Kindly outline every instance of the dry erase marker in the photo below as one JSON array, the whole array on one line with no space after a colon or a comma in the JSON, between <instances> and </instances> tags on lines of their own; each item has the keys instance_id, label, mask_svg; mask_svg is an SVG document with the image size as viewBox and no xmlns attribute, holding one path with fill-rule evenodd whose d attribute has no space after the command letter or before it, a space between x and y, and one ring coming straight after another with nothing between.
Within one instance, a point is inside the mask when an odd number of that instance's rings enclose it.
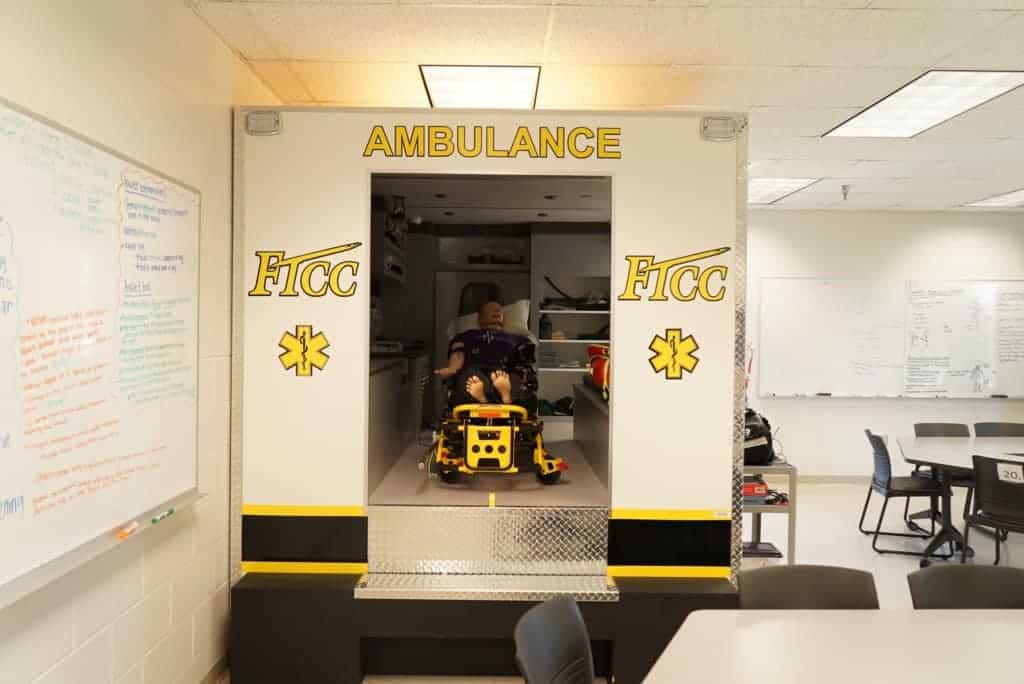
<instances>
[{"instance_id":1,"label":"dry erase marker","mask_svg":"<svg viewBox=\"0 0 1024 684\"><path fill-rule=\"evenodd\" d=\"M156 524L161 521L170 516L174 514L174 509L172 508L152 518L151 523Z\"/></svg>"},{"instance_id":2,"label":"dry erase marker","mask_svg":"<svg viewBox=\"0 0 1024 684\"><path fill-rule=\"evenodd\" d=\"M123 540L126 539L133 533L137 530L139 526L138 522L133 522L118 532L118 537Z\"/></svg>"}]
</instances>

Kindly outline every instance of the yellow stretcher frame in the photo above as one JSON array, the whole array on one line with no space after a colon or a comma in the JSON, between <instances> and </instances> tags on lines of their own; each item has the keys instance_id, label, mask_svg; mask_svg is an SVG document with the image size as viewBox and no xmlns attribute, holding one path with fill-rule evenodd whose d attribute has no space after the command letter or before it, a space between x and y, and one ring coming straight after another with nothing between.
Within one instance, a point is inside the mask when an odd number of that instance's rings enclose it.
<instances>
[{"instance_id":1,"label":"yellow stretcher frame","mask_svg":"<svg viewBox=\"0 0 1024 684\"><path fill-rule=\"evenodd\" d=\"M456 455L447 449L443 430L434 448L434 460L441 473L457 473L471 476L478 473L518 474L522 471L515 465L515 446L522 422L533 422L525 408L516 405L494 404L460 404L453 408L450 421L463 420L457 429L465 434L465 448L466 452L485 441L494 443L498 446L485 457L498 460L498 467L479 467L469 453ZM538 431L533 451L533 462L538 479L545 484L554 484L569 466L563 459L549 456L544 449L542 436ZM512 420L510 425L483 426L469 425L464 421L472 418L509 420L518 415L519 422Z\"/></svg>"}]
</instances>

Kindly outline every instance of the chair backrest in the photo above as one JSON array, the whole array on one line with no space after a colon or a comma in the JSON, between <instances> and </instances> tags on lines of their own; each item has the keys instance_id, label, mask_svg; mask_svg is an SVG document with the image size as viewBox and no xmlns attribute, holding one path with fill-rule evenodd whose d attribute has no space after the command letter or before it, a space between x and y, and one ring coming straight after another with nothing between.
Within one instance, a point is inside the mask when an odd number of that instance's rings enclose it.
<instances>
[{"instance_id":1,"label":"chair backrest","mask_svg":"<svg viewBox=\"0 0 1024 684\"><path fill-rule=\"evenodd\" d=\"M970 431L967 424L959 423L914 423L914 432L916 437L970 437Z\"/></svg>"},{"instance_id":2,"label":"chair backrest","mask_svg":"<svg viewBox=\"0 0 1024 684\"><path fill-rule=\"evenodd\" d=\"M979 437L1024 437L1024 423L1002 422L980 422L975 424L975 435Z\"/></svg>"},{"instance_id":3,"label":"chair backrest","mask_svg":"<svg viewBox=\"0 0 1024 684\"><path fill-rule=\"evenodd\" d=\"M465 285L460 293L459 315L475 314L486 301L494 301L504 304L502 289L498 284L491 282L470 282Z\"/></svg>"},{"instance_id":4,"label":"chair backrest","mask_svg":"<svg viewBox=\"0 0 1024 684\"><path fill-rule=\"evenodd\" d=\"M973 460L976 487L974 497L976 511L1024 526L1024 481L1014 479L1018 472L1024 471L1024 464L1020 461L1003 460L974 455ZM1005 476L999 477L1001 469Z\"/></svg>"},{"instance_id":5,"label":"chair backrest","mask_svg":"<svg viewBox=\"0 0 1024 684\"><path fill-rule=\"evenodd\" d=\"M538 605L526 612L519 620L514 631L517 666L528 684L593 684L594 669L588 631L576 602L570 597L558 597Z\"/></svg>"},{"instance_id":6,"label":"chair backrest","mask_svg":"<svg viewBox=\"0 0 1024 684\"><path fill-rule=\"evenodd\" d=\"M881 485L888 486L892 472L890 455L885 442L882 437L873 433L869 430L864 430L872 449L874 462L873 473L873 480Z\"/></svg>"},{"instance_id":7,"label":"chair backrest","mask_svg":"<svg viewBox=\"0 0 1024 684\"><path fill-rule=\"evenodd\" d=\"M879 609L879 603L873 575L863 571L838 567L811 565L780 565L739 572L738 578L740 609L768 610L779 609Z\"/></svg>"},{"instance_id":8,"label":"chair backrest","mask_svg":"<svg viewBox=\"0 0 1024 684\"><path fill-rule=\"evenodd\" d=\"M916 609L1024 609L1024 569L1003 566L954 564L930 567L909 574L908 578L913 604Z\"/></svg>"}]
</instances>

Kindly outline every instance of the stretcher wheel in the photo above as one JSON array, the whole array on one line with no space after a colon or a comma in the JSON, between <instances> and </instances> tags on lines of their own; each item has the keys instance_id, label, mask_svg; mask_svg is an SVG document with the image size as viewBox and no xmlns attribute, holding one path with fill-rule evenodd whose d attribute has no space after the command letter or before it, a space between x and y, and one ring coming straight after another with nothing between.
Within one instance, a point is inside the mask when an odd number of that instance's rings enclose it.
<instances>
[{"instance_id":1,"label":"stretcher wheel","mask_svg":"<svg viewBox=\"0 0 1024 684\"><path fill-rule=\"evenodd\" d=\"M546 485L551 485L557 483L560 479L563 471L557 470L548 474L544 474L538 471L536 474L539 481Z\"/></svg>"},{"instance_id":2,"label":"stretcher wheel","mask_svg":"<svg viewBox=\"0 0 1024 684\"><path fill-rule=\"evenodd\" d=\"M447 484L453 484L457 482L459 478L460 473L458 471L451 470L447 471L440 471L439 476L442 481Z\"/></svg>"}]
</instances>

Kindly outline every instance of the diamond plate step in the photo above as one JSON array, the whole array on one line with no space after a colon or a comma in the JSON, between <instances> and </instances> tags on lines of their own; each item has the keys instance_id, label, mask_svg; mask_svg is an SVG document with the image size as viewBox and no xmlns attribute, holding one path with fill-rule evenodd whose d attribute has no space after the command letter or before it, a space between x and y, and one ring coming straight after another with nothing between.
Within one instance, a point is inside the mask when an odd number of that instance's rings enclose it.
<instances>
[{"instance_id":1,"label":"diamond plate step","mask_svg":"<svg viewBox=\"0 0 1024 684\"><path fill-rule=\"evenodd\" d=\"M370 506L368 510L368 569L370 573L414 574L604 576L607 570L608 508L502 507Z\"/></svg>"},{"instance_id":2,"label":"diamond plate step","mask_svg":"<svg viewBox=\"0 0 1024 684\"><path fill-rule=\"evenodd\" d=\"M361 599L471 600L522 601L542 601L559 596L568 595L585 602L616 602L620 597L613 579L603 576L458 575L392 574L370 573L364 576L355 590L355 598Z\"/></svg>"}]
</instances>

